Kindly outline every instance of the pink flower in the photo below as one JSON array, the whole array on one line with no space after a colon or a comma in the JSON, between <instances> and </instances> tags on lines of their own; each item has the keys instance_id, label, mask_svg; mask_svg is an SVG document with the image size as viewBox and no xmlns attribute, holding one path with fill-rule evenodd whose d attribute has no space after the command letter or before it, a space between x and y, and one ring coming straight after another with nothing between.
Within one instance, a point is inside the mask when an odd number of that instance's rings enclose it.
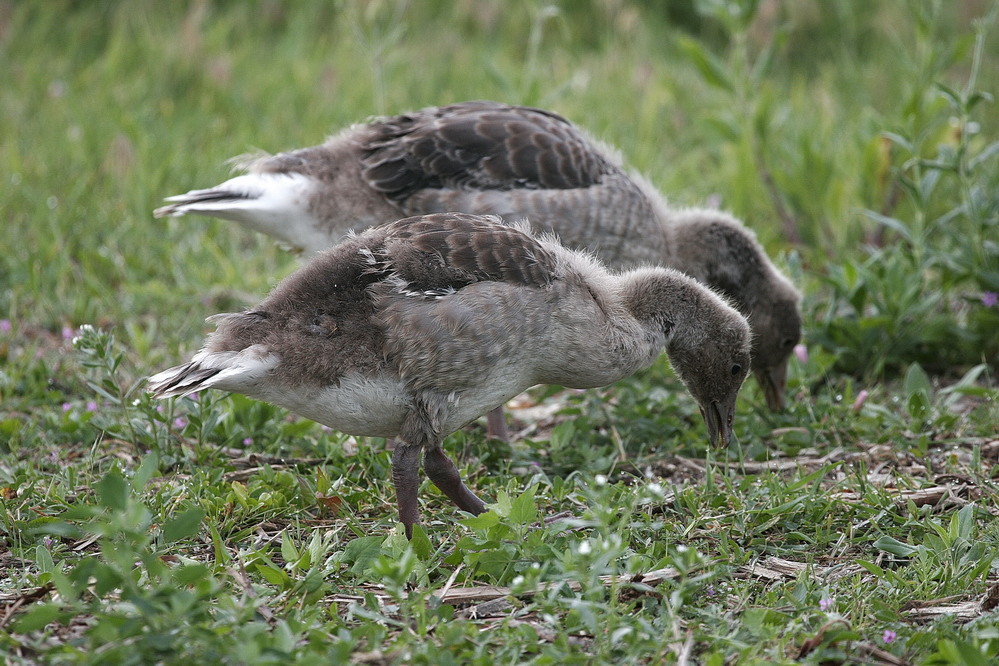
<instances>
[{"instance_id":1,"label":"pink flower","mask_svg":"<svg viewBox=\"0 0 999 666\"><path fill-rule=\"evenodd\" d=\"M97 410L98 406L96 402L94 401L88 401L86 404L86 411L91 412L93 412Z\"/></svg>"},{"instance_id":2,"label":"pink flower","mask_svg":"<svg viewBox=\"0 0 999 666\"><path fill-rule=\"evenodd\" d=\"M897 637L896 631L888 630L886 629L883 634L883 640L887 645L895 641Z\"/></svg>"},{"instance_id":3,"label":"pink flower","mask_svg":"<svg viewBox=\"0 0 999 666\"><path fill-rule=\"evenodd\" d=\"M63 340L71 340L74 336L74 331L71 327L67 326L63 326L61 333Z\"/></svg>"},{"instance_id":4,"label":"pink flower","mask_svg":"<svg viewBox=\"0 0 999 666\"><path fill-rule=\"evenodd\" d=\"M251 437L247 437L242 440L243 445L248 446L253 444L253 438Z\"/></svg>"},{"instance_id":5,"label":"pink flower","mask_svg":"<svg viewBox=\"0 0 999 666\"><path fill-rule=\"evenodd\" d=\"M797 359L803 364L807 364L809 358L808 353L807 347L803 344L798 344L793 348L793 352Z\"/></svg>"},{"instance_id":6,"label":"pink flower","mask_svg":"<svg viewBox=\"0 0 999 666\"><path fill-rule=\"evenodd\" d=\"M985 291L987 292L983 292L980 298L982 304L986 307L995 307L999 302L999 293L994 292L990 291Z\"/></svg>"},{"instance_id":7,"label":"pink flower","mask_svg":"<svg viewBox=\"0 0 999 666\"><path fill-rule=\"evenodd\" d=\"M862 407L866 401L869 395L868 390L861 390L858 394L851 408L854 413L859 413Z\"/></svg>"},{"instance_id":8,"label":"pink flower","mask_svg":"<svg viewBox=\"0 0 999 666\"><path fill-rule=\"evenodd\" d=\"M72 407L71 403L67 402L63 402L65 403L62 403L62 411L65 412L69 411Z\"/></svg>"},{"instance_id":9,"label":"pink flower","mask_svg":"<svg viewBox=\"0 0 999 666\"><path fill-rule=\"evenodd\" d=\"M0 333L9 333L12 329L12 325L9 319L2 319L0 322Z\"/></svg>"},{"instance_id":10,"label":"pink flower","mask_svg":"<svg viewBox=\"0 0 999 666\"><path fill-rule=\"evenodd\" d=\"M832 608L834 601L832 598L826 597L820 600L819 603L820 610L827 612Z\"/></svg>"},{"instance_id":11,"label":"pink flower","mask_svg":"<svg viewBox=\"0 0 999 666\"><path fill-rule=\"evenodd\" d=\"M188 423L187 419L183 417L176 417L173 422L173 426L178 429L182 429L186 427Z\"/></svg>"}]
</instances>

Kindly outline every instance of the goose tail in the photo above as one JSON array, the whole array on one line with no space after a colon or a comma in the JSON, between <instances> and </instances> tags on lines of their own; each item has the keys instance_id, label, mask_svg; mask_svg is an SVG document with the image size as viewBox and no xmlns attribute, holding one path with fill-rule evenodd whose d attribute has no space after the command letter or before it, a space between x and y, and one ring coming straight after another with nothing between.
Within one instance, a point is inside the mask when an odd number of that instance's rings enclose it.
<instances>
[{"instance_id":1,"label":"goose tail","mask_svg":"<svg viewBox=\"0 0 999 666\"><path fill-rule=\"evenodd\" d=\"M213 388L252 395L261 380L278 366L280 358L263 345L253 345L240 351L211 351L203 350L194 356L190 362L167 369L148 378L147 389L156 399L187 395L205 389Z\"/></svg>"}]
</instances>

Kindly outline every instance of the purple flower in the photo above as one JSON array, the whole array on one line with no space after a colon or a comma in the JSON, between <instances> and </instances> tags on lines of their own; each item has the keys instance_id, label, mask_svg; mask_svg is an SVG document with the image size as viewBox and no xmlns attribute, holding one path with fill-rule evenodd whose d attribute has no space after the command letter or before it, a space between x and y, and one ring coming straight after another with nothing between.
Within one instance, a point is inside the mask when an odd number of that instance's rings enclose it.
<instances>
[{"instance_id":1,"label":"purple flower","mask_svg":"<svg viewBox=\"0 0 999 666\"><path fill-rule=\"evenodd\" d=\"M242 440L243 445L248 446L253 444L253 438L251 437L247 437Z\"/></svg>"},{"instance_id":2,"label":"purple flower","mask_svg":"<svg viewBox=\"0 0 999 666\"><path fill-rule=\"evenodd\" d=\"M91 400L86 403L86 411L91 412L93 412L97 410L98 406L96 402Z\"/></svg>"},{"instance_id":3,"label":"purple flower","mask_svg":"<svg viewBox=\"0 0 999 666\"><path fill-rule=\"evenodd\" d=\"M61 333L63 340L71 340L74 336L74 331L71 327L67 326L63 326Z\"/></svg>"},{"instance_id":4,"label":"purple flower","mask_svg":"<svg viewBox=\"0 0 999 666\"><path fill-rule=\"evenodd\" d=\"M0 333L9 333L12 329L12 325L9 319L2 319L0 322Z\"/></svg>"},{"instance_id":5,"label":"purple flower","mask_svg":"<svg viewBox=\"0 0 999 666\"><path fill-rule=\"evenodd\" d=\"M183 417L176 417L173 422L174 427L178 429L182 429L186 427L188 423L187 419Z\"/></svg>"},{"instance_id":6,"label":"purple flower","mask_svg":"<svg viewBox=\"0 0 999 666\"><path fill-rule=\"evenodd\" d=\"M834 602L833 598L825 597L819 601L819 606L821 611L828 612L832 607Z\"/></svg>"},{"instance_id":7,"label":"purple flower","mask_svg":"<svg viewBox=\"0 0 999 666\"><path fill-rule=\"evenodd\" d=\"M895 641L897 637L896 631L888 630L886 629L883 634L883 640L887 645Z\"/></svg>"},{"instance_id":8,"label":"purple flower","mask_svg":"<svg viewBox=\"0 0 999 666\"><path fill-rule=\"evenodd\" d=\"M797 359L803 364L807 364L808 360L808 351L807 347L803 344L798 344L793 348L793 352Z\"/></svg>"},{"instance_id":9,"label":"purple flower","mask_svg":"<svg viewBox=\"0 0 999 666\"><path fill-rule=\"evenodd\" d=\"M65 412L69 411L72 407L71 403L69 402L66 402L62 403L62 411Z\"/></svg>"},{"instance_id":10,"label":"purple flower","mask_svg":"<svg viewBox=\"0 0 999 666\"><path fill-rule=\"evenodd\" d=\"M994 292L990 291L985 291L987 292L983 292L980 298L982 304L986 307L995 307L999 302L999 293Z\"/></svg>"},{"instance_id":11,"label":"purple flower","mask_svg":"<svg viewBox=\"0 0 999 666\"><path fill-rule=\"evenodd\" d=\"M45 548L50 549L55 542L54 541L51 537L46 536L42 540L42 544Z\"/></svg>"}]
</instances>

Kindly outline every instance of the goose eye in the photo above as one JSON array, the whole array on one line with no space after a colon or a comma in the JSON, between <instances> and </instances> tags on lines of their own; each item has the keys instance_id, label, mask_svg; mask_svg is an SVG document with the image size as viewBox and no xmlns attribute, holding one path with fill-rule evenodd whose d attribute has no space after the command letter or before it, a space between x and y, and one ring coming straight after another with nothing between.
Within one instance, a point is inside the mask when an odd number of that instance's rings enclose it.
<instances>
[{"instance_id":1,"label":"goose eye","mask_svg":"<svg viewBox=\"0 0 999 666\"><path fill-rule=\"evenodd\" d=\"M740 364L736 364L732 366L731 371L732 376L737 376L742 372L742 368Z\"/></svg>"}]
</instances>

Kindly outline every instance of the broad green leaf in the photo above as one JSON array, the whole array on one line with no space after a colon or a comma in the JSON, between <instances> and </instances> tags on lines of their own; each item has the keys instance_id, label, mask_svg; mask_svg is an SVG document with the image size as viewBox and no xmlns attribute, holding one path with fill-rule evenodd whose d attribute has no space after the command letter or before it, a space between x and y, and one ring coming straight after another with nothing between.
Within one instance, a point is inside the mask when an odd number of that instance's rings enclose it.
<instances>
[{"instance_id":1,"label":"broad green leaf","mask_svg":"<svg viewBox=\"0 0 999 666\"><path fill-rule=\"evenodd\" d=\"M988 666L990 662L986 658L979 649L972 644L965 641L945 639L938 642L938 653L933 657L943 657L945 661L936 661L933 663L943 663L964 666Z\"/></svg>"},{"instance_id":2,"label":"broad green leaf","mask_svg":"<svg viewBox=\"0 0 999 666\"><path fill-rule=\"evenodd\" d=\"M975 526L974 513L974 505L968 504L960 509L956 514L952 515L951 519L950 532L951 541L955 542L959 539L970 541L973 535Z\"/></svg>"},{"instance_id":3,"label":"broad green leaf","mask_svg":"<svg viewBox=\"0 0 999 666\"><path fill-rule=\"evenodd\" d=\"M932 394L932 387L928 376L918 363L912 363L907 370L904 381L904 388L906 395L911 396L922 391L928 399Z\"/></svg>"},{"instance_id":4,"label":"broad green leaf","mask_svg":"<svg viewBox=\"0 0 999 666\"><path fill-rule=\"evenodd\" d=\"M78 598L80 593L77 588L66 574L58 568L51 570L51 580L63 601L68 602L74 601Z\"/></svg>"},{"instance_id":5,"label":"broad green leaf","mask_svg":"<svg viewBox=\"0 0 999 666\"><path fill-rule=\"evenodd\" d=\"M55 621L58 619L60 612L59 606L54 603L33 604L28 610L15 621L12 627L14 633L27 633L38 630Z\"/></svg>"},{"instance_id":6,"label":"broad green leaf","mask_svg":"<svg viewBox=\"0 0 999 666\"><path fill-rule=\"evenodd\" d=\"M281 554L286 563L293 564L297 562L300 558L300 554L294 543L293 543L287 529L281 532Z\"/></svg>"},{"instance_id":7,"label":"broad green leaf","mask_svg":"<svg viewBox=\"0 0 999 666\"><path fill-rule=\"evenodd\" d=\"M382 554L382 543L385 539L380 536L366 536L356 538L350 541L344 550L343 558L346 563L351 564L351 571L357 573L361 573L368 568L370 564Z\"/></svg>"},{"instance_id":8,"label":"broad green leaf","mask_svg":"<svg viewBox=\"0 0 999 666\"><path fill-rule=\"evenodd\" d=\"M510 522L516 525L522 525L534 522L538 516L538 512L535 500L537 489L537 485L533 485L513 500L509 517Z\"/></svg>"},{"instance_id":9,"label":"broad green leaf","mask_svg":"<svg viewBox=\"0 0 999 666\"><path fill-rule=\"evenodd\" d=\"M291 655L295 647L295 637L286 620L281 619L276 622L272 635L276 638L274 647L282 653Z\"/></svg>"},{"instance_id":10,"label":"broad green leaf","mask_svg":"<svg viewBox=\"0 0 999 666\"><path fill-rule=\"evenodd\" d=\"M205 515L205 511L199 507L195 507L185 511L176 517L166 522L163 526L161 532L162 537L165 543L172 543L181 539L187 538L196 534Z\"/></svg>"},{"instance_id":11,"label":"broad green leaf","mask_svg":"<svg viewBox=\"0 0 999 666\"><path fill-rule=\"evenodd\" d=\"M432 546L425 530L420 524L413 525L413 533L410 541L410 545L419 560L424 562L428 560L432 553Z\"/></svg>"},{"instance_id":12,"label":"broad green leaf","mask_svg":"<svg viewBox=\"0 0 999 666\"><path fill-rule=\"evenodd\" d=\"M500 523L500 516L494 511L488 511L480 515L462 519L459 523L474 530L486 530Z\"/></svg>"},{"instance_id":13,"label":"broad green leaf","mask_svg":"<svg viewBox=\"0 0 999 666\"><path fill-rule=\"evenodd\" d=\"M909 545L891 537L886 535L879 538L873 544L874 547L882 551L887 552L900 557L909 557L918 552L918 548Z\"/></svg>"},{"instance_id":14,"label":"broad green leaf","mask_svg":"<svg viewBox=\"0 0 999 666\"><path fill-rule=\"evenodd\" d=\"M96 489L99 502L102 506L116 510L123 510L127 507L129 496L129 490L128 483L117 468L114 468L107 473L103 479L96 484Z\"/></svg>"},{"instance_id":15,"label":"broad green leaf","mask_svg":"<svg viewBox=\"0 0 999 666\"><path fill-rule=\"evenodd\" d=\"M189 564L177 568L172 572L172 576L175 583L182 586L192 585L208 578L210 574L208 567L201 564Z\"/></svg>"},{"instance_id":16,"label":"broad green leaf","mask_svg":"<svg viewBox=\"0 0 999 666\"><path fill-rule=\"evenodd\" d=\"M226 565L233 559L226 547L223 539L215 524L209 524L209 531L213 547L215 563L217 567Z\"/></svg>"},{"instance_id":17,"label":"broad green leaf","mask_svg":"<svg viewBox=\"0 0 999 666\"><path fill-rule=\"evenodd\" d=\"M233 481L230 485L237 501L241 506L246 507L248 504L248 493L245 486L241 483L237 481Z\"/></svg>"},{"instance_id":18,"label":"broad green leaf","mask_svg":"<svg viewBox=\"0 0 999 666\"><path fill-rule=\"evenodd\" d=\"M54 569L54 565L51 554L45 546L39 544L35 550L35 561L40 572L46 573L50 572Z\"/></svg>"},{"instance_id":19,"label":"broad green leaf","mask_svg":"<svg viewBox=\"0 0 999 666\"><path fill-rule=\"evenodd\" d=\"M921 420L925 419L929 411L929 402L925 393L921 391L910 394L907 403L907 409L910 416L916 420Z\"/></svg>"},{"instance_id":20,"label":"broad green leaf","mask_svg":"<svg viewBox=\"0 0 999 666\"><path fill-rule=\"evenodd\" d=\"M285 572L278 568L259 561L255 568L260 575L271 584L284 587L290 584L291 580L289 576Z\"/></svg>"},{"instance_id":21,"label":"broad green leaf","mask_svg":"<svg viewBox=\"0 0 999 666\"><path fill-rule=\"evenodd\" d=\"M499 490L497 493L496 503L489 505L492 511L502 517L509 517L512 510L512 500L509 494L506 490Z\"/></svg>"},{"instance_id":22,"label":"broad green leaf","mask_svg":"<svg viewBox=\"0 0 999 666\"><path fill-rule=\"evenodd\" d=\"M159 467L159 455L154 451L152 451L143 457L140 466L133 476L132 483L133 488L137 490L142 490L156 473Z\"/></svg>"}]
</instances>

